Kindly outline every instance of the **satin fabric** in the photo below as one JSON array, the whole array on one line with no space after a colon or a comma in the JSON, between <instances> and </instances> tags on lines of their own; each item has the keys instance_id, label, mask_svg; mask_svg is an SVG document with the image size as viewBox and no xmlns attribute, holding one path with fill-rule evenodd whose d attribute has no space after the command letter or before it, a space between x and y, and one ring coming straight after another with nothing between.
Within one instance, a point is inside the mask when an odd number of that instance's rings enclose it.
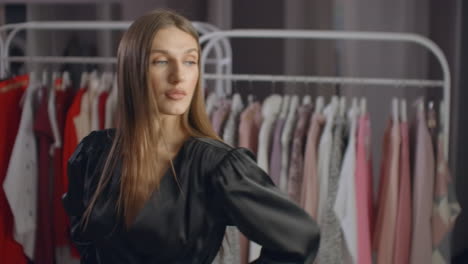
<instances>
[{"instance_id":1,"label":"satin fabric","mask_svg":"<svg viewBox=\"0 0 468 264\"><path fill-rule=\"evenodd\" d=\"M95 189L114 136L115 130L95 131L81 141L68 163L69 190L63 199L65 208L71 219L71 238L81 251L82 263L111 263L115 264L148 263L211 263L217 254L227 225L234 225L251 240L263 246L261 256L253 263L310 263L315 257L319 243L319 231L317 225L307 214L276 187L268 175L258 167L251 152L243 148L233 148L216 140L190 137L184 144L174 159L174 165L180 186L180 190L169 169L163 177L159 189L154 191L129 228L124 228L122 221L116 216L115 205L119 190L120 167L115 169L108 186L104 189L92 211L88 228L84 231L79 220L88 204Z\"/></svg>"}]
</instances>

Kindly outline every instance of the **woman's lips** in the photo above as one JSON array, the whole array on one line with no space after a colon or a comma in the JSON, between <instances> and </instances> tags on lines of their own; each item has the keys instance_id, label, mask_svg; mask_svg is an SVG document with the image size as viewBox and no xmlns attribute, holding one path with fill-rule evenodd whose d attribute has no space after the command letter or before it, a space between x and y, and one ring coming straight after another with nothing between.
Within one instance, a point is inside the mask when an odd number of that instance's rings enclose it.
<instances>
[{"instance_id":1,"label":"woman's lips","mask_svg":"<svg viewBox=\"0 0 468 264\"><path fill-rule=\"evenodd\" d=\"M186 92L182 90L176 89L171 89L165 93L166 97L173 100L179 100L183 99L186 95Z\"/></svg>"}]
</instances>

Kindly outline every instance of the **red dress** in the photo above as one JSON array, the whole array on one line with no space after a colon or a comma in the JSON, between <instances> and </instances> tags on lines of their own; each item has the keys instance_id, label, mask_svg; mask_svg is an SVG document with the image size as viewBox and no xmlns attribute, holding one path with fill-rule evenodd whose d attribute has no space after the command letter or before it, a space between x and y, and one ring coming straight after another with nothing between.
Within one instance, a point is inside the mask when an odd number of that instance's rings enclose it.
<instances>
[{"instance_id":1,"label":"red dress","mask_svg":"<svg viewBox=\"0 0 468 264\"><path fill-rule=\"evenodd\" d=\"M3 183L5 179L11 153L18 129L21 117L21 112L20 101L28 84L28 76L24 75L0 82L0 171L0 258L0 263L27 263L27 259L23 251L22 246L15 241L13 237L13 216L4 192Z\"/></svg>"},{"instance_id":2,"label":"red dress","mask_svg":"<svg viewBox=\"0 0 468 264\"><path fill-rule=\"evenodd\" d=\"M99 115L99 129L105 129L106 107L107 97L108 99L109 94L106 90L99 95L99 103L98 107Z\"/></svg>"},{"instance_id":3,"label":"red dress","mask_svg":"<svg viewBox=\"0 0 468 264\"><path fill-rule=\"evenodd\" d=\"M43 96L36 113L34 124L34 130L38 144L38 192L36 241L35 246L34 262L37 264L49 264L54 262L55 257L54 236L53 215L51 182L52 178L50 173L51 171L51 162L50 149L54 142L54 138L48 112L48 95L47 88L43 87Z\"/></svg>"},{"instance_id":4,"label":"red dress","mask_svg":"<svg viewBox=\"0 0 468 264\"><path fill-rule=\"evenodd\" d=\"M60 148L56 148L54 154L54 195L53 199L55 234L55 243L56 247L66 246L70 244L69 240L68 219L63 207L62 200L63 193L66 193L67 187L62 179L67 176L63 174L62 162L65 131L65 124L68 110L73 101L74 93L70 88L65 91L62 90L56 91L56 113L58 126L60 134L61 142L62 143Z\"/></svg>"},{"instance_id":5,"label":"red dress","mask_svg":"<svg viewBox=\"0 0 468 264\"><path fill-rule=\"evenodd\" d=\"M65 130L63 138L62 167L61 180L63 184L64 190L61 191L61 195L67 192L68 185L67 168L67 163L69 158L70 158L78 144L77 134L73 119L80 114L80 110L82 97L87 90L83 88L79 90L74 98L73 102L69 109L67 113L65 124ZM78 252L71 242L70 238L68 238L69 243L72 250L72 256L79 258L80 256ZM66 228L69 229L70 224L68 218L65 218Z\"/></svg>"}]
</instances>

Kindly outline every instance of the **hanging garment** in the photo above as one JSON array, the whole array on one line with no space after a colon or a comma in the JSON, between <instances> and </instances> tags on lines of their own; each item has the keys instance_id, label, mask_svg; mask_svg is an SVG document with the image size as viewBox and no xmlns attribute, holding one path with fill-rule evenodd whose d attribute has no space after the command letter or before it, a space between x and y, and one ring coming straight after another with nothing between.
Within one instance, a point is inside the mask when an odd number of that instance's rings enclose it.
<instances>
[{"instance_id":1,"label":"hanging garment","mask_svg":"<svg viewBox=\"0 0 468 264\"><path fill-rule=\"evenodd\" d=\"M394 259L393 263L398 264L408 264L409 262L411 241L411 222L412 218L411 197L411 181L410 166L409 145L410 147L409 138L409 128L407 122L401 122L400 127L401 138L400 157L400 164L399 166L400 170L398 198L398 209L395 235L394 254Z\"/></svg>"},{"instance_id":2,"label":"hanging garment","mask_svg":"<svg viewBox=\"0 0 468 264\"><path fill-rule=\"evenodd\" d=\"M43 93L44 94L38 107L34 124L34 130L38 144L38 180L37 227L34 260L35 264L48 264L53 263L55 256L54 234L53 215L52 185L51 170L52 172L50 149L54 142L54 138L48 113L48 102L49 90L54 93L53 89L42 87Z\"/></svg>"},{"instance_id":3,"label":"hanging garment","mask_svg":"<svg viewBox=\"0 0 468 264\"><path fill-rule=\"evenodd\" d=\"M291 99L285 124L282 132L281 139L281 170L279 184L280 189L286 193L287 193L288 174L289 170L290 153L292 140L292 134L295 128L296 123L297 119L297 109L299 105L299 97L295 94Z\"/></svg>"},{"instance_id":4,"label":"hanging garment","mask_svg":"<svg viewBox=\"0 0 468 264\"><path fill-rule=\"evenodd\" d=\"M229 264L233 263L238 264L240 263L240 233L236 227L232 226L227 226L220 250L214 260L212 264ZM236 126L241 110L242 112L243 107L240 95L235 94L232 102L232 107L224 127L223 140L228 144L232 146L237 146Z\"/></svg>"},{"instance_id":5,"label":"hanging garment","mask_svg":"<svg viewBox=\"0 0 468 264\"><path fill-rule=\"evenodd\" d=\"M461 210L455 196L455 192L454 183L449 171L447 161L444 156L443 139L443 134L440 134L438 138L438 144L436 172L434 191L434 195L432 213L432 245L433 249L432 256L432 263L443 264L447 264L451 263L450 246L451 234L455 221Z\"/></svg>"},{"instance_id":6,"label":"hanging garment","mask_svg":"<svg viewBox=\"0 0 468 264\"><path fill-rule=\"evenodd\" d=\"M59 130L56 113L56 91L60 90L60 89L62 85L62 78L58 78L54 80L48 96L48 103L47 107L48 115L48 119L50 123L50 126L52 130L54 141L49 151L49 156L53 156L55 149L56 148L61 147L62 143L62 139Z\"/></svg>"},{"instance_id":7,"label":"hanging garment","mask_svg":"<svg viewBox=\"0 0 468 264\"><path fill-rule=\"evenodd\" d=\"M434 182L435 163L432 143L425 119L425 114L423 109L418 109L416 123L416 133L415 144L414 170L413 207L413 220L411 252L410 263L414 264L425 263L431 263L432 257L432 230L431 223Z\"/></svg>"},{"instance_id":8,"label":"hanging garment","mask_svg":"<svg viewBox=\"0 0 468 264\"><path fill-rule=\"evenodd\" d=\"M31 77L23 99L23 106L19 128L11 155L5 180L4 179L3 188L14 218L14 237L16 241L22 245L24 252L29 259L34 259L34 253L37 218L37 180L38 176L37 163L37 151L36 140L33 129L34 119L34 114L37 101L39 85L35 79Z\"/></svg>"},{"instance_id":9,"label":"hanging garment","mask_svg":"<svg viewBox=\"0 0 468 264\"><path fill-rule=\"evenodd\" d=\"M276 122L274 126L274 132L271 145L272 145L272 149L270 159L269 161L270 165L269 169L270 173L270 176L276 185L278 186L280 185L281 169L282 164L281 160L282 150L281 137L284 130L290 104L291 99L291 95L284 95L282 100L281 109Z\"/></svg>"},{"instance_id":10,"label":"hanging garment","mask_svg":"<svg viewBox=\"0 0 468 264\"><path fill-rule=\"evenodd\" d=\"M99 99L98 111L99 121L99 129L101 130L106 128L106 106L107 100L109 96L109 92L105 91L104 91L100 94Z\"/></svg>"},{"instance_id":11,"label":"hanging garment","mask_svg":"<svg viewBox=\"0 0 468 264\"><path fill-rule=\"evenodd\" d=\"M269 173L269 157L271 153L271 141L272 143L274 125L280 112L281 108L282 97L278 95L274 94L265 99L262 106L262 114L263 120L258 137L258 142L259 142L257 155L259 167L263 169L265 172Z\"/></svg>"},{"instance_id":12,"label":"hanging garment","mask_svg":"<svg viewBox=\"0 0 468 264\"><path fill-rule=\"evenodd\" d=\"M416 145L415 150L413 201L413 230L411 246L411 264L422 263L431 263L432 249L432 242L431 221L434 184L434 167L435 169L434 155L431 137L427 128L425 114L423 109L419 109L417 116L417 120L416 137L415 141Z\"/></svg>"},{"instance_id":13,"label":"hanging garment","mask_svg":"<svg viewBox=\"0 0 468 264\"><path fill-rule=\"evenodd\" d=\"M358 264L357 259L358 255L357 248L357 223L356 200L355 170L356 166L356 150L357 122L358 108L354 107L349 112L348 117L350 125L349 134L349 141L344 156L343 162L340 173L337 193L334 207L334 211L339 222L343 233L344 243L342 250L344 256L343 263L350 264Z\"/></svg>"},{"instance_id":14,"label":"hanging garment","mask_svg":"<svg viewBox=\"0 0 468 264\"><path fill-rule=\"evenodd\" d=\"M344 145L344 126L345 119L341 116L336 116L334 123L333 139L332 142L330 167L328 183L328 187L327 198L323 213L321 216L321 241L317 258L319 263L324 264L332 264L343 263L344 255L342 251L343 238L339 221L333 209L335 203L338 187L339 178L342 161Z\"/></svg>"},{"instance_id":15,"label":"hanging garment","mask_svg":"<svg viewBox=\"0 0 468 264\"><path fill-rule=\"evenodd\" d=\"M218 109L217 108L213 114L212 122L213 128L218 135L222 138L223 136L222 134L224 126L229 115L231 107L231 102L227 100L221 100Z\"/></svg>"},{"instance_id":16,"label":"hanging garment","mask_svg":"<svg viewBox=\"0 0 468 264\"><path fill-rule=\"evenodd\" d=\"M54 178L54 193L53 197L54 219L54 225L55 235L54 242L56 247L68 246L70 242L69 239L68 220L61 201L63 195L66 191L67 187L64 182L65 175L63 175L62 161L63 155L63 151L65 142L62 142L62 147L55 148L55 152L53 157L54 171L53 180ZM74 97L74 93L71 87L64 90L60 90L56 91L56 113L59 132L62 139L65 140L65 130L66 116Z\"/></svg>"},{"instance_id":17,"label":"hanging garment","mask_svg":"<svg viewBox=\"0 0 468 264\"><path fill-rule=\"evenodd\" d=\"M237 227L233 226L227 226L223 240L221 244L221 247L212 263L213 264L236 264L240 263L240 235L239 237L240 232L238 231Z\"/></svg>"},{"instance_id":18,"label":"hanging garment","mask_svg":"<svg viewBox=\"0 0 468 264\"><path fill-rule=\"evenodd\" d=\"M97 117L97 112L95 116L92 110L93 109L92 104L95 99L98 95L97 90L93 89L87 89L82 96L80 108L79 113L73 120L76 133L78 141L80 141L93 130L93 122Z\"/></svg>"},{"instance_id":19,"label":"hanging garment","mask_svg":"<svg viewBox=\"0 0 468 264\"><path fill-rule=\"evenodd\" d=\"M90 103L91 105L91 131L98 130L100 129L100 122L101 124L100 115L99 109L100 107L100 98L103 93L104 92L100 89L102 88L100 86L96 94L96 95Z\"/></svg>"},{"instance_id":20,"label":"hanging garment","mask_svg":"<svg viewBox=\"0 0 468 264\"><path fill-rule=\"evenodd\" d=\"M371 151L370 141L370 123L368 115L364 114L359 119L356 152L356 176L355 181L356 191L357 227L357 235L358 241L357 245L358 253L358 264L372 264L371 231L373 219L372 176L370 163Z\"/></svg>"},{"instance_id":21,"label":"hanging garment","mask_svg":"<svg viewBox=\"0 0 468 264\"><path fill-rule=\"evenodd\" d=\"M275 124L274 127L274 132L272 144L272 149L270 159L270 169L269 167L270 176L275 184L275 185L279 186L279 182L281 171L281 151L282 153L281 144L281 134L282 134L285 123L285 119L278 119Z\"/></svg>"},{"instance_id":22,"label":"hanging garment","mask_svg":"<svg viewBox=\"0 0 468 264\"><path fill-rule=\"evenodd\" d=\"M251 104L241 113L240 118L239 131L238 129L239 139L239 147L246 148L253 152L253 153L257 153L258 149L258 136L260 129L262 121L261 111L261 107L260 103L256 102ZM240 246L240 264L247 264L249 259L249 241L243 234L239 234Z\"/></svg>"},{"instance_id":23,"label":"hanging garment","mask_svg":"<svg viewBox=\"0 0 468 264\"><path fill-rule=\"evenodd\" d=\"M20 101L25 91L28 84L28 75L20 76L0 82L0 104L2 108L0 112L0 186L3 186L6 175L11 153L14 145L21 118L21 112ZM26 263L27 259L20 244L15 241L13 233L14 227L14 222L11 210L3 188L0 188L0 263Z\"/></svg>"},{"instance_id":24,"label":"hanging garment","mask_svg":"<svg viewBox=\"0 0 468 264\"><path fill-rule=\"evenodd\" d=\"M281 108L282 97L276 94L270 96L264 100L262 107L262 113L263 121L258 136L259 140L257 159L258 166L262 169L268 174L269 164L268 165L270 151L271 147L271 141L273 133L273 126L280 112ZM252 261L260 256L261 247L257 244L251 240L249 248L249 261Z\"/></svg>"},{"instance_id":25,"label":"hanging garment","mask_svg":"<svg viewBox=\"0 0 468 264\"><path fill-rule=\"evenodd\" d=\"M258 153L258 136L260 129L262 121L261 110L261 104L257 102L251 104L241 113L240 117L240 121L238 130L239 138L239 147L243 147L248 149L254 153Z\"/></svg>"},{"instance_id":26,"label":"hanging garment","mask_svg":"<svg viewBox=\"0 0 468 264\"><path fill-rule=\"evenodd\" d=\"M298 115L299 115L296 127L294 131L293 138L292 146L289 165L288 180L288 196L300 206L301 190L302 190L301 186L303 181L304 155L304 149L306 137L306 130L309 125L310 115L313 109L312 104L306 104L299 107L298 111Z\"/></svg>"},{"instance_id":27,"label":"hanging garment","mask_svg":"<svg viewBox=\"0 0 468 264\"><path fill-rule=\"evenodd\" d=\"M393 263L394 249L396 229L396 225L398 206L398 190L400 174L399 164L400 160L400 126L398 120L392 120L389 125L386 132L386 142L387 146L383 148L387 153L383 153L381 165L381 175L379 192L378 209L374 237L374 245L377 255L377 263Z\"/></svg>"},{"instance_id":28,"label":"hanging garment","mask_svg":"<svg viewBox=\"0 0 468 264\"><path fill-rule=\"evenodd\" d=\"M256 263L303 263L314 259L319 243L319 230L314 221L275 187L268 175L257 165L252 154L247 149L236 149L216 140L192 137L186 140L173 161L180 185L186 196L180 196L177 183L171 175L171 169L167 170L158 190L151 196L134 223L127 229L123 227L122 219L116 216L115 206L120 186L120 167L116 168L103 195L96 203L87 229L82 229L79 220L89 202L87 198L95 187L95 174L91 173L101 169L115 137L115 130L93 132L81 142L69 163L70 188L64 198L64 205L68 214L72 217L72 239L79 244L84 263L166 263L211 263L219 249L226 225L234 225L264 246L260 258ZM160 206L162 202L167 206Z\"/></svg>"},{"instance_id":29,"label":"hanging garment","mask_svg":"<svg viewBox=\"0 0 468 264\"><path fill-rule=\"evenodd\" d=\"M105 128L107 129L116 127L115 126L115 118L117 102L118 90L115 84L112 88L108 97L105 104Z\"/></svg>"},{"instance_id":30,"label":"hanging garment","mask_svg":"<svg viewBox=\"0 0 468 264\"><path fill-rule=\"evenodd\" d=\"M235 94L233 99L232 102L232 107L228 118L227 119L223 134L223 140L228 144L232 146L238 146L238 139L237 130L236 128L239 121L240 114L244 108L239 94Z\"/></svg>"},{"instance_id":31,"label":"hanging garment","mask_svg":"<svg viewBox=\"0 0 468 264\"><path fill-rule=\"evenodd\" d=\"M314 112L311 118L310 125L307 135L304 159L304 177L302 186L301 205L309 214L312 218L316 219L317 215L318 199L318 195L319 191L318 186L317 170L318 156L317 149L318 151L318 143L325 120L323 115L318 112Z\"/></svg>"},{"instance_id":32,"label":"hanging garment","mask_svg":"<svg viewBox=\"0 0 468 264\"><path fill-rule=\"evenodd\" d=\"M74 120L80 113L81 103L83 96L86 92L87 88L81 88L77 93L73 100L73 102L69 109L67 113L65 125L64 141L62 163L62 181L66 189L68 188L67 165L68 160L71 156L75 150L79 142ZM72 254L77 258L81 257L80 256L76 248L70 242L70 246L72 249ZM69 229L69 222L67 218L66 223Z\"/></svg>"},{"instance_id":33,"label":"hanging garment","mask_svg":"<svg viewBox=\"0 0 468 264\"><path fill-rule=\"evenodd\" d=\"M320 139L319 148L319 156L317 170L318 170L319 194L319 200L317 212L317 220L320 227L323 216L327 202L328 192L328 181L330 177L331 147L332 149L332 134L334 122L334 115L331 103L324 110L326 118L326 123L322 135Z\"/></svg>"}]
</instances>

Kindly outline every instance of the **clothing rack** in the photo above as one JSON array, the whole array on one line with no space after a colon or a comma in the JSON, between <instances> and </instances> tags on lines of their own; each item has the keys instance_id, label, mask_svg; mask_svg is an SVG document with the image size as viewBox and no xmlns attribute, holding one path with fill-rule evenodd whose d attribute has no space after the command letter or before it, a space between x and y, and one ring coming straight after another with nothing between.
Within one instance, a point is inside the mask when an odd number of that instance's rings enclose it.
<instances>
[{"instance_id":1,"label":"clothing rack","mask_svg":"<svg viewBox=\"0 0 468 264\"><path fill-rule=\"evenodd\" d=\"M23 23L7 24L0 27L0 33L7 32L6 39L0 39L0 54L1 58L0 67L0 74L2 78L5 78L9 69L9 62L29 62L52 63L71 63L114 64L117 62L115 57L77 57L69 56L65 57L61 56L10 56L9 52L12 41L17 34L23 30L126 30L131 25L132 21L43 21L41 22L27 22ZM215 65L215 73L232 73L232 49L230 43L227 39L221 39L214 47L214 58L206 60L207 64ZM198 32L202 35L221 30L214 25L204 22L193 21L193 25ZM221 85L222 80L219 80L219 88Z\"/></svg>"},{"instance_id":2,"label":"clothing rack","mask_svg":"<svg viewBox=\"0 0 468 264\"><path fill-rule=\"evenodd\" d=\"M349 31L305 30L277 30L249 29L247 30L240 30L218 31L207 34L200 38L200 44L205 44L202 54L202 71L205 80L257 81L268 82L296 82L317 83L342 84L377 85L391 87L409 87L418 88L422 86L429 87L442 87L444 99L443 109L441 109L443 118L444 146L444 154L448 160L450 136L450 106L451 100L450 72L448 63L445 56L440 48L431 40L421 35L406 33L369 32ZM332 77L312 76L265 75L253 74L209 74L205 73L205 63L212 48L219 41L228 38L260 38L265 39L269 38L290 39L344 40L377 41L407 43L415 43L429 50L437 59L442 68L443 80L411 79L373 78Z\"/></svg>"}]
</instances>

